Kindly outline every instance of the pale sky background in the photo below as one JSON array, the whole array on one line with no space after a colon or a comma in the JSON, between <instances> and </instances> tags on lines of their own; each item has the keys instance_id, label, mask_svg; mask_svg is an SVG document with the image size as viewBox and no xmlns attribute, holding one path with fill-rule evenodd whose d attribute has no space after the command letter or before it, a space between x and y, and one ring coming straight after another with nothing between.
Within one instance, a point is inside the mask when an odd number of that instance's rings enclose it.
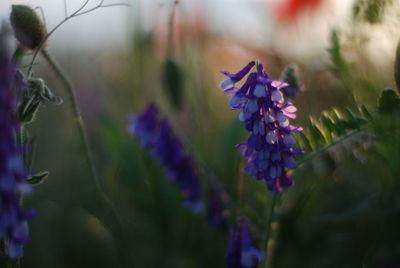
<instances>
[{"instance_id":1,"label":"pale sky background","mask_svg":"<svg viewBox=\"0 0 400 268\"><path fill-rule=\"evenodd\" d=\"M106 0L105 3L130 3L133 7L112 7L99 9L89 14L70 20L57 31L52 38L52 44L58 45L86 47L109 46L123 46L129 40L134 20L133 16L137 10L141 13L142 20L146 26L150 28L154 26L154 22L162 20L168 15L173 0ZM245 40L252 39L257 42L272 34L273 20L272 16L268 14L267 3L269 2L273 4L282 0L182 0L180 10L189 14L196 10L201 9L209 25L216 31L241 37ZM63 0L32 0L28 1L16 0L0 0L0 15L3 19L8 17L12 4L28 4L33 7L42 7L46 20L49 29L64 18ZM331 19L346 13L344 11L352 0L327 0L342 4L335 4ZM69 12L71 12L80 6L85 0L67 0ZM326 24L327 19L323 23L318 22L309 33L314 32L321 33ZM99 0L91 0L88 7L96 5Z\"/></svg>"},{"instance_id":2,"label":"pale sky background","mask_svg":"<svg viewBox=\"0 0 400 268\"><path fill-rule=\"evenodd\" d=\"M317 14L306 14L298 21L297 26L285 27L278 25L274 19L273 10L267 8L283 0L181 0L179 10L189 17L196 11L200 9L207 23L215 33L252 43L257 46L271 46L278 50L283 48L288 55L300 55L304 57L314 57L325 50L328 45L329 33L333 27L346 29L346 25L350 24L352 0L326 0L325 4ZM140 12L141 24L150 31L158 22L158 27L165 25L165 21L170 11L173 0L105 0L105 3L130 3L132 7L115 7L103 8L69 21L56 31L50 40L51 46L61 49L92 49L104 47L122 49L128 45L131 39L136 15ZM389 21L390 27L382 26L365 27L360 30L372 35L371 42L366 43L365 50L378 62L386 62L393 54L397 41L400 36L397 30L399 25ZM64 8L62 0L32 0L28 1L16 0L0 0L0 17L8 20L11 4L28 4L33 7L41 6L45 15L48 30L64 18ZM67 0L69 13L80 6L85 0ZM389 12L388 19L400 18L400 7ZM90 0L88 8L97 4L99 0Z\"/></svg>"}]
</instances>

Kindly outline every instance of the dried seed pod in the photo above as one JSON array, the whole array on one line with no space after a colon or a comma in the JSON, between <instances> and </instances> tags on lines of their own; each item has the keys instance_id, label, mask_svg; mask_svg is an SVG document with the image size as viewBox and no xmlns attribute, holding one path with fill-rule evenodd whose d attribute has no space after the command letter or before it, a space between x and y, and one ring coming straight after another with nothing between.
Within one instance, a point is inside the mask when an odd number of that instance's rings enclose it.
<instances>
[{"instance_id":1,"label":"dried seed pod","mask_svg":"<svg viewBox=\"0 0 400 268\"><path fill-rule=\"evenodd\" d=\"M12 11L10 15L10 21L16 38L20 43L25 48L34 50L38 48L42 41L45 37L47 33L46 27L41 19L35 11L31 7L24 5L12 5Z\"/></svg>"}]
</instances>

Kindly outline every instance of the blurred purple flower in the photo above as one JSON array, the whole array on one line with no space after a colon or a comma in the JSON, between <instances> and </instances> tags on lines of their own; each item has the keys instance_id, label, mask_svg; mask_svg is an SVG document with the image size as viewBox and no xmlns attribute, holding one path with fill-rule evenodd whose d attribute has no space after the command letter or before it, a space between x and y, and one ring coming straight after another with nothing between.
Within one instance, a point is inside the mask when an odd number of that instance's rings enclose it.
<instances>
[{"instance_id":1,"label":"blurred purple flower","mask_svg":"<svg viewBox=\"0 0 400 268\"><path fill-rule=\"evenodd\" d=\"M228 268L253 268L257 267L257 264L265 258L264 252L258 249L253 246L250 234L250 230L248 224L248 220L245 218L241 218L239 225L232 229L230 233L228 248L225 256L225 260Z\"/></svg>"},{"instance_id":2,"label":"blurred purple flower","mask_svg":"<svg viewBox=\"0 0 400 268\"><path fill-rule=\"evenodd\" d=\"M295 148L296 140L291 133L303 131L301 127L294 126L289 124L289 119L295 119L297 109L291 102L285 103L281 89L289 85L281 81L270 79L268 75L264 72L262 64L257 64L257 72L253 72L248 75L246 80L240 88L236 88L235 84L238 80L233 83L220 83L226 94L233 94L233 96L229 101L232 110L240 109L239 120L245 122L245 129L251 133L246 142L237 145L237 148L243 148L243 152L248 161L245 171L250 175L258 179L264 179L271 193L282 192L284 187L288 187L294 185L294 181L286 173L287 169L296 169L296 163L292 155L304 153L303 151ZM246 67L239 72L241 80L250 70L254 63L250 62ZM229 73L221 72L229 77Z\"/></svg>"},{"instance_id":3,"label":"blurred purple flower","mask_svg":"<svg viewBox=\"0 0 400 268\"><path fill-rule=\"evenodd\" d=\"M158 131L159 121L158 114L158 110L154 103L150 103L143 113L139 115L133 114L129 115L128 119L130 123L128 127L128 132L132 135L136 135L139 139L142 146L146 148L153 148L156 140L155 139L156 135L154 134Z\"/></svg>"},{"instance_id":4,"label":"blurred purple flower","mask_svg":"<svg viewBox=\"0 0 400 268\"><path fill-rule=\"evenodd\" d=\"M202 212L204 204L201 199L201 185L192 160L184 151L184 149L178 137L174 135L170 125L167 120L160 120L158 116L158 109L152 102L141 115L136 115L130 116L130 125L128 130L132 134L136 135L139 139L143 147L150 149L154 158L156 158L165 171L168 178L178 185L185 198L184 206L196 213Z\"/></svg>"},{"instance_id":5,"label":"blurred purple flower","mask_svg":"<svg viewBox=\"0 0 400 268\"><path fill-rule=\"evenodd\" d=\"M29 234L27 220L34 215L33 211L23 211L20 204L20 195L31 190L29 185L26 181L27 173L26 169L24 168L22 150L17 143L16 133L20 130L20 124L17 118L16 112L17 100L14 89L21 82L17 80L16 70L3 46L0 50L0 147L0 239L5 241L6 248L6 252L9 257L14 259L22 257L23 253L23 246L29 239Z\"/></svg>"}]
</instances>

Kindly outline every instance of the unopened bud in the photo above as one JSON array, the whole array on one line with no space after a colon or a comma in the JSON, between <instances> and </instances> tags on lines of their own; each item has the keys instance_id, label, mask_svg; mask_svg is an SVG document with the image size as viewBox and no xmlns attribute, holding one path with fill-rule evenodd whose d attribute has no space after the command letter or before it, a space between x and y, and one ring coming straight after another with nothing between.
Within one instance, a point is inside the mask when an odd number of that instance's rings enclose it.
<instances>
[{"instance_id":1,"label":"unopened bud","mask_svg":"<svg viewBox=\"0 0 400 268\"><path fill-rule=\"evenodd\" d=\"M174 108L180 109L182 105L183 85L183 80L182 71L180 67L176 61L168 57L164 63L163 70L163 81L166 94L169 97L170 101Z\"/></svg>"},{"instance_id":2,"label":"unopened bud","mask_svg":"<svg viewBox=\"0 0 400 268\"><path fill-rule=\"evenodd\" d=\"M43 22L35 11L31 7L24 5L12 5L12 11L10 15L10 21L14 31L15 36L22 46L32 50L38 48L42 41L45 37L47 33L46 27Z\"/></svg>"},{"instance_id":3,"label":"unopened bud","mask_svg":"<svg viewBox=\"0 0 400 268\"><path fill-rule=\"evenodd\" d=\"M300 82L297 65L293 64L290 64L285 68L281 74L280 79L282 81L288 83L288 86L281 89L284 95L286 97L284 98L295 99L298 93L302 90L302 86Z\"/></svg>"}]
</instances>

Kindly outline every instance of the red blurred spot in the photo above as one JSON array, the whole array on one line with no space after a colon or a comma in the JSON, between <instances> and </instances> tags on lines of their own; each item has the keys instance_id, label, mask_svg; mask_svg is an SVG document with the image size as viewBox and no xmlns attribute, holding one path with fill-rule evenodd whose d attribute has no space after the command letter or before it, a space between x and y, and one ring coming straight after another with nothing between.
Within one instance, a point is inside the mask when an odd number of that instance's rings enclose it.
<instances>
[{"instance_id":1,"label":"red blurred spot","mask_svg":"<svg viewBox=\"0 0 400 268\"><path fill-rule=\"evenodd\" d=\"M305 10L314 10L317 8L322 4L324 0L286 0L286 1L283 5L279 7L278 11L278 15L280 19L285 20L289 20L289 21L294 19L301 13Z\"/></svg>"}]
</instances>

